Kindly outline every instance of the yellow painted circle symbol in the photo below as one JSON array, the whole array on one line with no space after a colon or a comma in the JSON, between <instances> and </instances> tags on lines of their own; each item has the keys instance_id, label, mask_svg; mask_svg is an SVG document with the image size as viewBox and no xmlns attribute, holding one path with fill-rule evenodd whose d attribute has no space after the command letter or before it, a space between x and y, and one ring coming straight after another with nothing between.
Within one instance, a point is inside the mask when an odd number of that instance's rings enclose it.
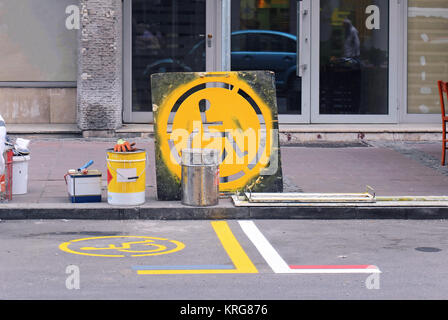
<instances>
[{"instance_id":1,"label":"yellow painted circle symbol","mask_svg":"<svg viewBox=\"0 0 448 320\"><path fill-rule=\"evenodd\" d=\"M59 247L61 250L69 253L81 255L103 257L135 257L152 256L173 253L181 250L185 248L185 245L179 241L161 238L142 236L105 236L101 237L96 237L77 239L62 243Z\"/></svg>"},{"instance_id":2,"label":"yellow painted circle symbol","mask_svg":"<svg viewBox=\"0 0 448 320\"><path fill-rule=\"evenodd\" d=\"M273 118L271 110L266 104L247 83L230 73L227 77L213 73L198 79L176 89L165 99L162 106L156 107L157 113L157 132L160 142L159 146L165 163L170 171L180 178L181 174L181 150L185 148L218 149L220 153L220 191L234 191L243 187L251 180L259 175L261 170L267 167L273 150Z\"/></svg>"}]
</instances>

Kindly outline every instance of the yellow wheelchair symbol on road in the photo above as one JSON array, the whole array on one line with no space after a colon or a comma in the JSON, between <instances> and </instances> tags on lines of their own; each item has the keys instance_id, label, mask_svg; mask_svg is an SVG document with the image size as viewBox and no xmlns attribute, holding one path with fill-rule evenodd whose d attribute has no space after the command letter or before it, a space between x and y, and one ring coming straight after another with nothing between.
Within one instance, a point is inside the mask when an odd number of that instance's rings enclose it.
<instances>
[{"instance_id":1,"label":"yellow wheelchair symbol on road","mask_svg":"<svg viewBox=\"0 0 448 320\"><path fill-rule=\"evenodd\" d=\"M185 245L180 241L154 237L142 236L104 236L100 237L94 237L77 239L62 243L59 247L61 250L69 253L88 256L107 257L138 257L151 256L174 253L179 251L185 248Z\"/></svg>"}]
</instances>

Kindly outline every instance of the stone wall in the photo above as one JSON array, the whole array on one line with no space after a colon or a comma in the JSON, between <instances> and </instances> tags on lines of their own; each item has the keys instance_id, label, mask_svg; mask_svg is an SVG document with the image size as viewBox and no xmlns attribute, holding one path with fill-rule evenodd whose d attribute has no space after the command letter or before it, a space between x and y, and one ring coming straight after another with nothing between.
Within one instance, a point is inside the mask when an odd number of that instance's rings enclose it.
<instances>
[{"instance_id":1,"label":"stone wall","mask_svg":"<svg viewBox=\"0 0 448 320\"><path fill-rule=\"evenodd\" d=\"M76 88L0 88L1 113L7 124L24 124L43 123L66 124L72 124L76 122Z\"/></svg>"},{"instance_id":2,"label":"stone wall","mask_svg":"<svg viewBox=\"0 0 448 320\"><path fill-rule=\"evenodd\" d=\"M81 16L81 28L79 33L78 64L78 95L77 123L80 129L87 132L104 131L114 131L122 126L122 0L80 0Z\"/></svg>"}]
</instances>

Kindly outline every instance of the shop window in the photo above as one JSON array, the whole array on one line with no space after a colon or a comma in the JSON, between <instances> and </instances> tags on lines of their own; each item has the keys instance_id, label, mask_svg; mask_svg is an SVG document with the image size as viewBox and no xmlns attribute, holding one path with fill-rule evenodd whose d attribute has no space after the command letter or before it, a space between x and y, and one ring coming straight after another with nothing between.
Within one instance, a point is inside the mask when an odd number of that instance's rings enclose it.
<instances>
[{"instance_id":1,"label":"shop window","mask_svg":"<svg viewBox=\"0 0 448 320\"><path fill-rule=\"evenodd\" d=\"M437 80L441 80L448 81L448 1L444 0L425 1L419 0L409 0L408 5L408 114L436 114L440 113L440 106L437 85Z\"/></svg>"},{"instance_id":2,"label":"shop window","mask_svg":"<svg viewBox=\"0 0 448 320\"><path fill-rule=\"evenodd\" d=\"M76 63L77 59L77 34L78 30L67 28L66 21L70 15L66 13L67 7L74 5L79 6L79 0L0 0L0 86L13 82L75 82L77 77Z\"/></svg>"}]
</instances>

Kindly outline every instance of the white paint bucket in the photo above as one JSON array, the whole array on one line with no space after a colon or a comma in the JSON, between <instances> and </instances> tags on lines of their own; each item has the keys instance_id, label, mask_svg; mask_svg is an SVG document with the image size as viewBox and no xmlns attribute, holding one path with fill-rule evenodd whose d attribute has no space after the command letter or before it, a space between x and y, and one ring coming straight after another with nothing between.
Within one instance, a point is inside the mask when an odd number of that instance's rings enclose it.
<instances>
[{"instance_id":1,"label":"white paint bucket","mask_svg":"<svg viewBox=\"0 0 448 320\"><path fill-rule=\"evenodd\" d=\"M30 156L13 156L13 163L12 186L12 194L14 195L27 194L28 178L28 164L30 160Z\"/></svg>"}]
</instances>

